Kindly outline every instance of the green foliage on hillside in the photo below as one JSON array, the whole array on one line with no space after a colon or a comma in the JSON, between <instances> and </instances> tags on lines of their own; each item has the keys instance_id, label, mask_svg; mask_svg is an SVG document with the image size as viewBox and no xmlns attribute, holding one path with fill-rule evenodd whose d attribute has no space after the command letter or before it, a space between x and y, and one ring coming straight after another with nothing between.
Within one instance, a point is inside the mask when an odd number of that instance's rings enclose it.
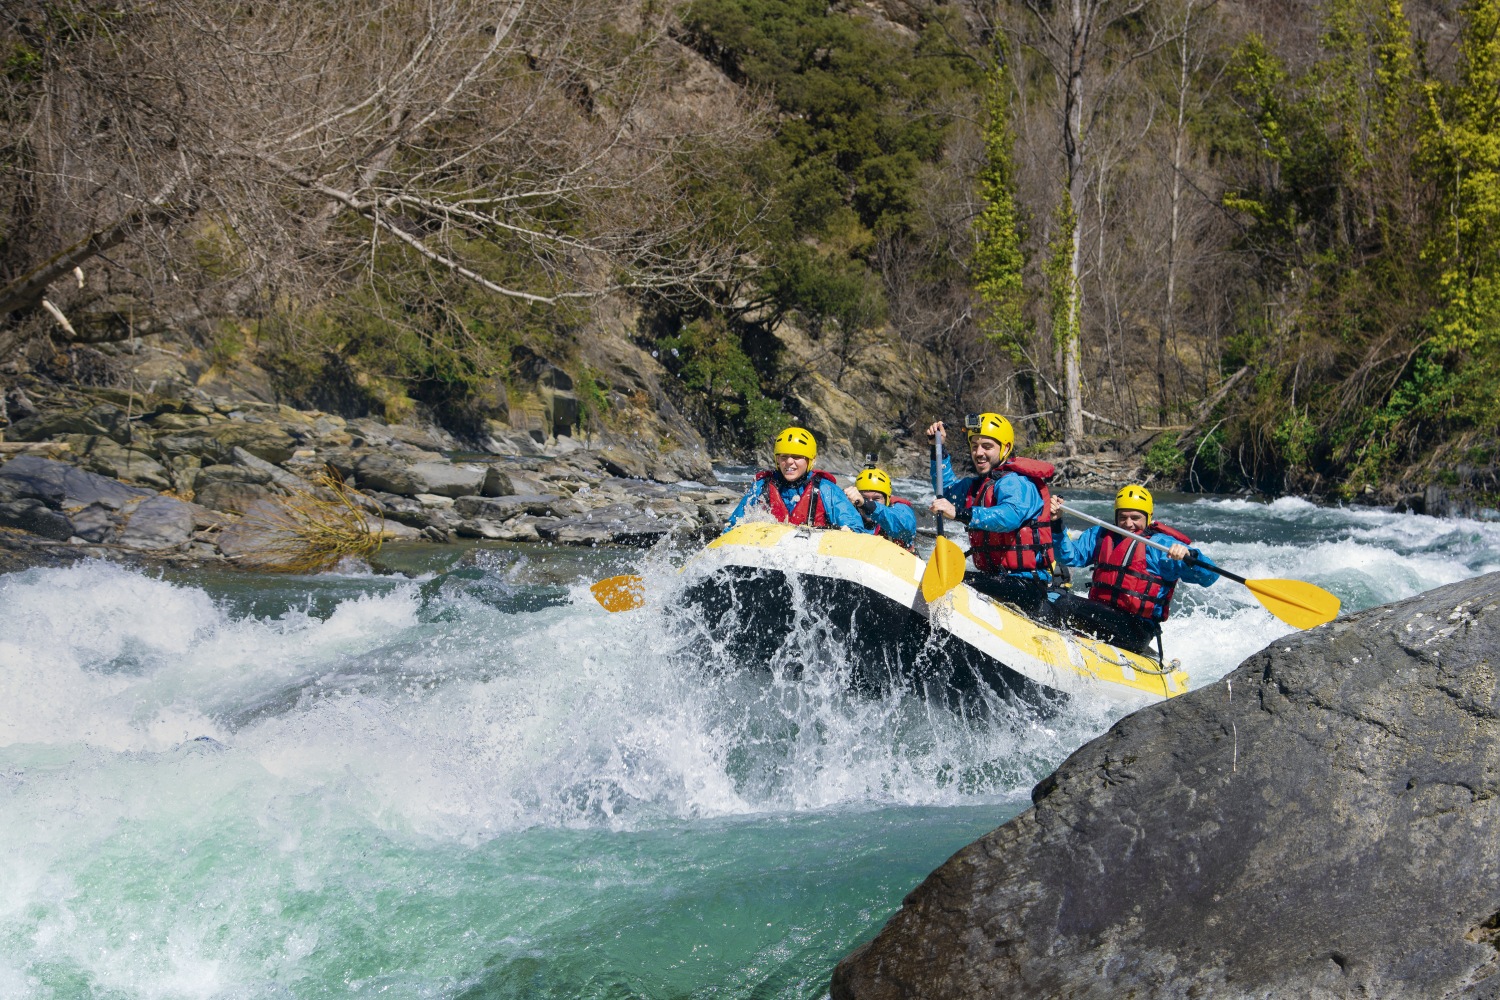
<instances>
[{"instance_id":1,"label":"green foliage on hillside","mask_svg":"<svg viewBox=\"0 0 1500 1000\"><path fill-rule=\"evenodd\" d=\"M711 319L696 319L684 325L678 334L658 340L665 366L681 379L693 408L727 439L719 444L765 444L788 420L780 404L766 396L761 387L761 376L736 337L722 322Z\"/></svg>"},{"instance_id":2,"label":"green foliage on hillside","mask_svg":"<svg viewBox=\"0 0 1500 1000\"><path fill-rule=\"evenodd\" d=\"M775 396L786 388L771 328L792 319L828 352L833 380L838 381L869 333L887 318L890 303L873 259L880 246L905 240L922 224L925 179L942 157L957 107L963 106L978 80L976 65L948 29L956 12L941 5L925 12L916 27L900 26L810 0L696 0L683 12L684 38L740 85L771 100L776 112L771 135L743 167L768 199L753 235L761 268L738 290L738 301L688 307L662 321L654 343L659 352L675 349L682 360L677 370L690 392L700 394L711 432L728 445L749 448L763 443L770 424L783 419L783 405Z\"/></svg>"},{"instance_id":3,"label":"green foliage on hillside","mask_svg":"<svg viewBox=\"0 0 1500 1000\"><path fill-rule=\"evenodd\" d=\"M1461 75L1455 85L1433 89L1431 126L1424 135L1424 163L1431 165L1448 210L1440 217L1441 225L1425 255L1437 265L1437 300L1431 337L1425 347L1434 360L1440 358L1452 377L1447 399L1437 398L1433 403L1446 409L1451 398L1455 418L1495 426L1497 358L1500 354L1500 176L1500 40L1500 4L1490 0L1474 0L1465 6L1466 21L1461 37Z\"/></svg>"},{"instance_id":4,"label":"green foliage on hillside","mask_svg":"<svg viewBox=\"0 0 1500 1000\"><path fill-rule=\"evenodd\" d=\"M397 419L410 413L414 402L427 403L446 424L463 433L477 433L480 429L469 401L489 380L515 381L517 357L547 356L567 363L573 355L575 332L588 318L582 305L549 306L498 297L446 273L405 248L391 245L382 252L391 259L369 273L367 280L316 306L276 310L262 319L264 361L292 401L336 412L368 412ZM506 269L519 278L526 269L526 262L515 258ZM501 266L500 255L491 253L492 263Z\"/></svg>"},{"instance_id":5,"label":"green foliage on hillside","mask_svg":"<svg viewBox=\"0 0 1500 1000\"><path fill-rule=\"evenodd\" d=\"M1148 450L1143 463L1144 469L1154 476L1164 479L1174 479L1182 475L1186 467L1186 460L1175 435L1165 435L1154 440Z\"/></svg>"},{"instance_id":6,"label":"green foliage on hillside","mask_svg":"<svg viewBox=\"0 0 1500 1000\"><path fill-rule=\"evenodd\" d=\"M1256 372L1250 399L1225 408L1230 441L1266 487L1324 480L1350 496L1402 476L1405 468L1469 432L1493 433L1500 399L1496 338L1500 323L1500 257L1492 238L1500 221L1500 156L1496 130L1496 1L1473 0L1462 7L1461 60L1456 78L1443 81L1424 67L1399 0L1373 8L1343 0L1326 5L1319 58L1293 74L1258 36L1241 43L1232 66L1233 113L1217 117L1211 138L1220 154L1239 163L1223 203L1243 220L1243 248L1254 257L1258 286L1241 311L1247 322L1222 356L1225 373L1250 364Z\"/></svg>"},{"instance_id":7,"label":"green foliage on hillside","mask_svg":"<svg viewBox=\"0 0 1500 1000\"><path fill-rule=\"evenodd\" d=\"M778 191L787 223L796 234L824 234L840 226L842 213L851 212L862 227L876 236L911 227L911 214L920 202L920 165L938 159L951 119L942 109L977 82L975 65L944 30L944 20L957 16L950 8L934 8L913 39L893 25L874 23L867 15L842 12L819 0L694 0L683 16L688 40L740 84L769 95L781 114L773 145L786 169Z\"/></svg>"}]
</instances>

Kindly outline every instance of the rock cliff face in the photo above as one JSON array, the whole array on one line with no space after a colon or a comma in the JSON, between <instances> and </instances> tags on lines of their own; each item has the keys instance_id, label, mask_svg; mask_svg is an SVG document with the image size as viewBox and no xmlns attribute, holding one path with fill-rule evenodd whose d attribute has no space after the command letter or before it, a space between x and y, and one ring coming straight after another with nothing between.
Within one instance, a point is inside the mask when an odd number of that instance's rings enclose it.
<instances>
[{"instance_id":1,"label":"rock cliff face","mask_svg":"<svg viewBox=\"0 0 1500 1000\"><path fill-rule=\"evenodd\" d=\"M1277 641L1217 683L1128 717L1073 755L1033 792L1034 808L959 852L913 891L879 935L843 960L832 977L834 999L1030 997L1500 997L1500 727L1495 656L1500 647L1500 573L1450 586Z\"/></svg>"}]
</instances>

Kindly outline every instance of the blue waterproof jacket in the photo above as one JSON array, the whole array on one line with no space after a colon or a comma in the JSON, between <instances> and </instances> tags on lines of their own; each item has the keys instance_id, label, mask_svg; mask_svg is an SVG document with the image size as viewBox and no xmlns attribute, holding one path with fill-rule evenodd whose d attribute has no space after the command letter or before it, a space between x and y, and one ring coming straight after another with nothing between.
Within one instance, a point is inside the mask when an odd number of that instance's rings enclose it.
<instances>
[{"instance_id":1,"label":"blue waterproof jacket","mask_svg":"<svg viewBox=\"0 0 1500 1000\"><path fill-rule=\"evenodd\" d=\"M868 512L870 517L879 528L882 536L904 546L914 546L917 528L917 520L915 512L910 505L899 503L867 505L859 509Z\"/></svg>"},{"instance_id":2,"label":"blue waterproof jacket","mask_svg":"<svg viewBox=\"0 0 1500 1000\"><path fill-rule=\"evenodd\" d=\"M1030 520L1044 517L1041 494L1029 479L1018 474L1010 473L1001 477L996 483L993 506L972 508L970 512L969 529L1000 533L1013 532ZM957 511L963 512L968 502L968 493L976 477L956 479L947 452L943 454L944 496L952 502ZM1042 569L1032 572L1018 572L1007 575L1050 581L1051 575ZM936 482L935 463L929 463Z\"/></svg>"},{"instance_id":3,"label":"blue waterproof jacket","mask_svg":"<svg viewBox=\"0 0 1500 1000\"><path fill-rule=\"evenodd\" d=\"M1189 548L1195 562L1174 560L1164 552L1152 547L1146 547L1147 571L1170 583L1181 581L1209 587L1220 577L1207 567L1215 564L1195 547ZM1055 537L1058 553L1068 566L1081 567L1094 565L1098 558L1100 534L1108 530L1095 525L1075 536L1066 531ZM1178 544L1179 540L1160 532L1154 532L1146 536L1153 541L1169 546ZM1158 607L1153 617L1159 621L1162 617L1165 609Z\"/></svg>"},{"instance_id":4,"label":"blue waterproof jacket","mask_svg":"<svg viewBox=\"0 0 1500 1000\"><path fill-rule=\"evenodd\" d=\"M757 503L764 509L769 509L764 499L765 485L773 482L777 484L781 497L788 510L793 510L803 494L809 477L805 475L796 483L784 486L779 476L753 481L726 523L725 532L735 527ZM818 483L819 494L829 527L841 527L861 533L871 533L872 529L866 526L859 512L835 483L823 480Z\"/></svg>"}]
</instances>

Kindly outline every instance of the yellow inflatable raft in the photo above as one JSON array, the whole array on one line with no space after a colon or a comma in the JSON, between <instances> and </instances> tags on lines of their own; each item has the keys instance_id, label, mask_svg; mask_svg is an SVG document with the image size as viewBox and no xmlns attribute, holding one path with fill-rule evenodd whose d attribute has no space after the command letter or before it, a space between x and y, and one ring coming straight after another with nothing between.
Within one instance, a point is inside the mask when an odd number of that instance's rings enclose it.
<instances>
[{"instance_id":1,"label":"yellow inflatable raft","mask_svg":"<svg viewBox=\"0 0 1500 1000\"><path fill-rule=\"evenodd\" d=\"M964 584L929 607L920 594L923 560L883 538L838 530L816 530L779 523L745 523L716 539L684 567L684 603L698 610L696 618L716 636L736 643L738 656L769 659L795 629L798 618L817 614L852 662L856 685L875 688L912 683L962 696L1017 698L1042 706L1071 697L1102 699L1116 709L1129 710L1185 692L1187 675L1146 656L1094 639L1073 635L1030 620L1015 609Z\"/></svg>"}]
</instances>

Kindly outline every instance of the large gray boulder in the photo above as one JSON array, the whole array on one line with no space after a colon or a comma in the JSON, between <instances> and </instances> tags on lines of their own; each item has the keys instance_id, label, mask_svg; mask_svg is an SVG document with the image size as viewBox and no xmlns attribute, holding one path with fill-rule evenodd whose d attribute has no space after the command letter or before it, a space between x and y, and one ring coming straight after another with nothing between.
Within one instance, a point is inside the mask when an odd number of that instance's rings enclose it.
<instances>
[{"instance_id":1,"label":"large gray boulder","mask_svg":"<svg viewBox=\"0 0 1500 1000\"><path fill-rule=\"evenodd\" d=\"M119 543L131 548L154 549L174 548L188 541L194 531L196 515L192 505L165 495L147 498L129 512Z\"/></svg>"},{"instance_id":2,"label":"large gray boulder","mask_svg":"<svg viewBox=\"0 0 1500 1000\"><path fill-rule=\"evenodd\" d=\"M1500 734L1496 655L1500 647L1499 574L1459 583L1277 641L1219 682L1129 716L1077 752L1033 791L1033 808L955 855L912 892L877 937L840 962L832 981L833 1000L1002 997L1145 998L1496 997L1500 994Z\"/></svg>"},{"instance_id":3,"label":"large gray boulder","mask_svg":"<svg viewBox=\"0 0 1500 1000\"><path fill-rule=\"evenodd\" d=\"M110 404L99 404L89 408L39 413L12 424L7 430L7 437L13 441L44 441L71 434L107 436L121 444L127 443L130 436L129 420L125 412Z\"/></svg>"},{"instance_id":4,"label":"large gray boulder","mask_svg":"<svg viewBox=\"0 0 1500 1000\"><path fill-rule=\"evenodd\" d=\"M267 422L250 423L233 420L201 428L160 436L154 441L157 452L166 459L187 455L198 457L206 464L215 463L229 464L233 462L236 449L241 449L269 463L280 464L291 458L297 447L297 440L285 427Z\"/></svg>"},{"instance_id":5,"label":"large gray boulder","mask_svg":"<svg viewBox=\"0 0 1500 1000\"><path fill-rule=\"evenodd\" d=\"M242 480L261 484L272 483L290 492L308 489L308 483L294 474L239 447L235 447L230 450L235 467L243 470ZM244 478L245 474L252 478Z\"/></svg>"},{"instance_id":6,"label":"large gray boulder","mask_svg":"<svg viewBox=\"0 0 1500 1000\"><path fill-rule=\"evenodd\" d=\"M105 543L113 541L116 537L119 523L121 519L118 513L101 504L91 504L74 512L70 515L72 534L92 543Z\"/></svg>"},{"instance_id":7,"label":"large gray boulder","mask_svg":"<svg viewBox=\"0 0 1500 1000\"><path fill-rule=\"evenodd\" d=\"M21 455L0 466L0 492L22 498L34 498L54 507L82 507L97 502L116 510L135 499L155 495L154 490L126 485L112 479L82 470L67 464L31 455Z\"/></svg>"},{"instance_id":8,"label":"large gray boulder","mask_svg":"<svg viewBox=\"0 0 1500 1000\"><path fill-rule=\"evenodd\" d=\"M455 512L462 518L477 518L501 521L523 514L545 517L569 517L581 514L585 508L574 499L548 494L524 494L490 497L466 496L458 498L454 505Z\"/></svg>"},{"instance_id":9,"label":"large gray boulder","mask_svg":"<svg viewBox=\"0 0 1500 1000\"><path fill-rule=\"evenodd\" d=\"M255 505L266 502L279 495L267 487L256 483L223 479L204 479L200 477L201 486L196 489L194 497L195 501L205 507L222 512L245 513Z\"/></svg>"},{"instance_id":10,"label":"large gray boulder","mask_svg":"<svg viewBox=\"0 0 1500 1000\"><path fill-rule=\"evenodd\" d=\"M404 496L423 494L457 497L483 494L488 477L488 469L483 466L450 463L443 461L422 461L410 463L380 454L373 454L360 459L354 470L361 487Z\"/></svg>"},{"instance_id":11,"label":"large gray boulder","mask_svg":"<svg viewBox=\"0 0 1500 1000\"><path fill-rule=\"evenodd\" d=\"M83 464L95 473L145 486L155 490L166 490L172 486L166 469L149 454L137 449L127 448L106 437L94 436L85 438L75 438L73 450Z\"/></svg>"},{"instance_id":12,"label":"large gray boulder","mask_svg":"<svg viewBox=\"0 0 1500 1000\"><path fill-rule=\"evenodd\" d=\"M486 451L496 455L517 456L540 456L545 454L545 448L527 430L511 428L494 420L486 422L486 431L482 440Z\"/></svg>"}]
</instances>

